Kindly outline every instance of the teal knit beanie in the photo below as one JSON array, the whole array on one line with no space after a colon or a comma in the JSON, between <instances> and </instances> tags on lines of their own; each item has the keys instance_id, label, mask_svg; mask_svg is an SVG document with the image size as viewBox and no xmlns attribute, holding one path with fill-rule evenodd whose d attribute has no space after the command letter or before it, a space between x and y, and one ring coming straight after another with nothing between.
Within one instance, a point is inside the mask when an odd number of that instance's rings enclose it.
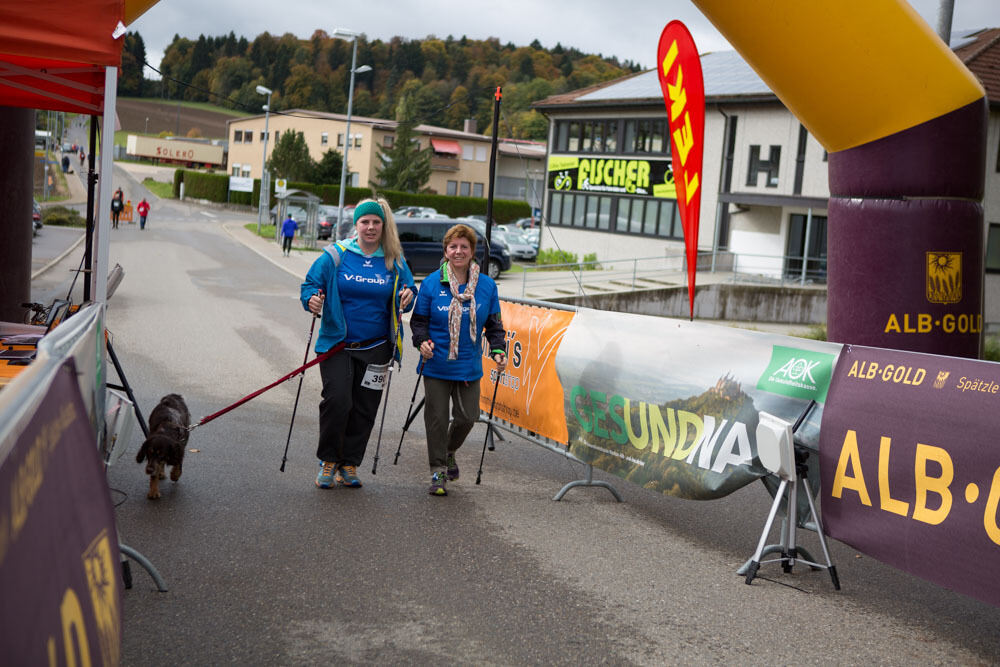
<instances>
[{"instance_id":1,"label":"teal knit beanie","mask_svg":"<svg viewBox=\"0 0 1000 667\"><path fill-rule=\"evenodd\" d=\"M355 208L353 216L354 223L356 224L361 217L367 215L377 215L385 223L385 215L381 206L375 201L369 200L360 204Z\"/></svg>"}]
</instances>

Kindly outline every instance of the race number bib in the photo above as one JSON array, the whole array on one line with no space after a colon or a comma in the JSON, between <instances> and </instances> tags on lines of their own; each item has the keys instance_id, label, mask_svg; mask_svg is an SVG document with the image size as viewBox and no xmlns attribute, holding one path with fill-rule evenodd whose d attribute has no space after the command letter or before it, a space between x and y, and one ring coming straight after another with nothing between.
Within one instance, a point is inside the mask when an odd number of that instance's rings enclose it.
<instances>
[{"instance_id":1,"label":"race number bib","mask_svg":"<svg viewBox=\"0 0 1000 667\"><path fill-rule=\"evenodd\" d=\"M366 371L360 386L375 390L382 390L385 384L387 376L389 372L390 363L384 364L368 364Z\"/></svg>"}]
</instances>

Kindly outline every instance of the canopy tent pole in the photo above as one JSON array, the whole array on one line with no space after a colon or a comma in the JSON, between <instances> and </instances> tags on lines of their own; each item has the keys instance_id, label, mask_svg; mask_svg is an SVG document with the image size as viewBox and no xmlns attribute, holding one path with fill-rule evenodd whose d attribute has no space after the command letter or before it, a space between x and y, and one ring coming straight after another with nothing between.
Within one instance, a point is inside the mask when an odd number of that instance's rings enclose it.
<instances>
[{"instance_id":1,"label":"canopy tent pole","mask_svg":"<svg viewBox=\"0 0 1000 667\"><path fill-rule=\"evenodd\" d=\"M94 302L105 304L107 300L107 277L109 269L110 223L109 213L112 193L114 124L116 101L117 67L105 67L104 101L105 99L101 136L100 161L98 184L98 205L94 213L96 221L95 227L96 235L95 243L96 251L96 260L94 270L92 274Z\"/></svg>"}]
</instances>

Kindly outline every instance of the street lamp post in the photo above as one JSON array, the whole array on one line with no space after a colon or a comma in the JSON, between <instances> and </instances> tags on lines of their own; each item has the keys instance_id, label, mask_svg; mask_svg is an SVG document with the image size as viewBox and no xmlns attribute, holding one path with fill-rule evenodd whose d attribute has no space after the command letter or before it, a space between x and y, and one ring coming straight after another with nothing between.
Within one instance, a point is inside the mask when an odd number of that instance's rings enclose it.
<instances>
[{"instance_id":1,"label":"street lamp post","mask_svg":"<svg viewBox=\"0 0 1000 667\"><path fill-rule=\"evenodd\" d=\"M339 233L343 219L343 212L346 184L346 176L348 172L348 152L351 144L350 125L352 110L355 74L369 71L373 68L367 65L356 67L357 41L359 33L346 29L338 28L334 30L333 36L351 39L353 43L351 72L346 123L342 170L339 196L337 233Z\"/></svg>"},{"instance_id":2,"label":"street lamp post","mask_svg":"<svg viewBox=\"0 0 1000 667\"><path fill-rule=\"evenodd\" d=\"M269 114L272 90L258 84L255 89L258 94L267 96L267 104L263 107L265 111L265 126L263 146L262 166L260 192L258 211L258 219L257 234L260 235L263 212L269 199L268 194L268 185L265 181L266 167L266 157L268 137L268 130Z\"/></svg>"}]
</instances>

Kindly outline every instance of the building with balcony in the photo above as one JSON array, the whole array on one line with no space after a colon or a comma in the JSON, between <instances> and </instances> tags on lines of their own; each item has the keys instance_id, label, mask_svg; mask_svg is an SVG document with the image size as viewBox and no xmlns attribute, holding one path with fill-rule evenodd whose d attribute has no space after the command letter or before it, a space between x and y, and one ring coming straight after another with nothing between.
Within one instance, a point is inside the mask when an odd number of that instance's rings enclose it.
<instances>
[{"instance_id":1,"label":"building with balcony","mask_svg":"<svg viewBox=\"0 0 1000 667\"><path fill-rule=\"evenodd\" d=\"M299 109L271 113L267 122L269 135L267 146L268 158L281 134L290 131L302 132L312 159L319 161L328 149L344 152L346 142L350 142L347 152L348 184L355 187L378 186L379 148L392 148L398 121L351 115L350 137L345 139L347 115ZM489 164L492 137L478 134L468 122L464 131L420 124L414 128L418 146L432 149L431 174L426 186L428 191L438 194L485 198L488 194ZM543 143L499 139L494 197L526 201L536 207L541 205L545 148ZM232 175L260 178L261 173L265 115L260 115L228 121L229 169Z\"/></svg>"}]
</instances>

